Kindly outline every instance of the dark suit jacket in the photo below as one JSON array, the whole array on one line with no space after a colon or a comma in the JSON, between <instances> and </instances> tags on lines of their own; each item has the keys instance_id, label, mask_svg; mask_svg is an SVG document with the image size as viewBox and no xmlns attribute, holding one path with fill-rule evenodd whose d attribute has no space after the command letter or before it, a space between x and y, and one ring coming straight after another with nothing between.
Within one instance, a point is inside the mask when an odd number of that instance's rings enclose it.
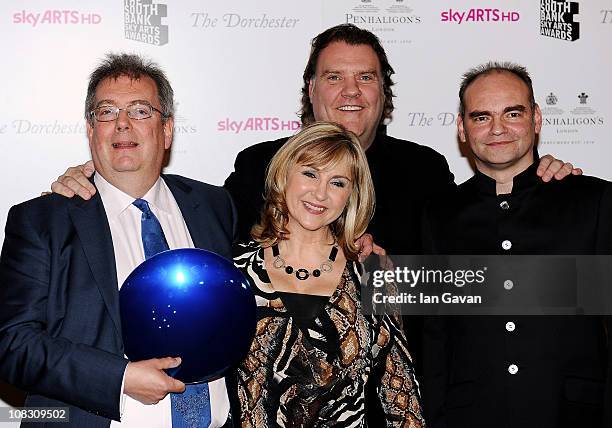
<instances>
[{"instance_id":1,"label":"dark suit jacket","mask_svg":"<svg viewBox=\"0 0 612 428\"><path fill-rule=\"evenodd\" d=\"M586 427L590 428L611 427L610 403L612 356L608 348L611 336L607 318L592 316L499 316L430 317L425 321L423 398L429 426L456 428L505 427L540 428ZM612 254L612 188L609 182L586 176L570 176L560 181L544 183L536 175L537 164L515 177L512 194L496 195L494 181L480 172L459 187L457 191L430 203L424 223L425 249L438 254L570 254ZM513 374L508 371L510 364L518 365L518 372ZM502 249L503 240L511 242L511 248ZM506 323L512 321L512 327L507 330Z\"/></svg>"},{"instance_id":2,"label":"dark suit jacket","mask_svg":"<svg viewBox=\"0 0 612 428\"><path fill-rule=\"evenodd\" d=\"M119 420L119 398L123 373L128 361L124 358L119 311L118 288L112 239L103 204L97 193L91 200L85 201L79 198L67 199L54 194L37 198L11 208L7 220L5 241L0 259L0 378L28 392L26 406L70 406L70 425L81 427L108 427L111 419ZM175 198L196 247L213 251L230 259L236 218L231 198L223 189L178 176L163 176Z\"/></svg>"}]
</instances>

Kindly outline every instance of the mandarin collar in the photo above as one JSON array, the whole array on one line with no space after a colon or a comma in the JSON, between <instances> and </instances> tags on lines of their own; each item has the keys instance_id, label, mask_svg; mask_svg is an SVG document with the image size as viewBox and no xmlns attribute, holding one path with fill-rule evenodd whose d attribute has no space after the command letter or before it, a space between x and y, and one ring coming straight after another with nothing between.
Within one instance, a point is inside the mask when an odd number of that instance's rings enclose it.
<instances>
[{"instance_id":1,"label":"mandarin collar","mask_svg":"<svg viewBox=\"0 0 612 428\"><path fill-rule=\"evenodd\" d=\"M517 175L513 179L513 184L511 194L533 187L540 179L536 173L538 167L539 161L537 158L529 167ZM492 178L478 170L477 169L474 178L477 188L480 192L492 195L497 197L496 188L496 181Z\"/></svg>"}]
</instances>

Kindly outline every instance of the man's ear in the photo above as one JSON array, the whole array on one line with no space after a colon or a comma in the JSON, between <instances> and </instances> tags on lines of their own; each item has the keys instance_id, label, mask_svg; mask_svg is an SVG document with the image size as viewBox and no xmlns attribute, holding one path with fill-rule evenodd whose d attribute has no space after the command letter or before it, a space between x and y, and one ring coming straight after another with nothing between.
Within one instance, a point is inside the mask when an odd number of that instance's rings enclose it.
<instances>
[{"instance_id":1,"label":"man's ear","mask_svg":"<svg viewBox=\"0 0 612 428\"><path fill-rule=\"evenodd\" d=\"M309 98L312 100L314 88L315 86L315 79L313 78L311 78L309 82L309 89L308 87Z\"/></svg>"},{"instance_id":2,"label":"man's ear","mask_svg":"<svg viewBox=\"0 0 612 428\"><path fill-rule=\"evenodd\" d=\"M164 133L164 148L167 150L171 147L173 138L173 132L174 126L173 117L168 117L163 125Z\"/></svg>"},{"instance_id":3,"label":"man's ear","mask_svg":"<svg viewBox=\"0 0 612 428\"><path fill-rule=\"evenodd\" d=\"M461 142L464 143L466 142L466 138L465 133L463 118L461 114L459 114L457 118L457 127L458 135L460 139Z\"/></svg>"},{"instance_id":4,"label":"man's ear","mask_svg":"<svg viewBox=\"0 0 612 428\"><path fill-rule=\"evenodd\" d=\"M86 131L89 142L91 143L91 142L93 138L93 127L89 119L87 120L86 121Z\"/></svg>"},{"instance_id":5,"label":"man's ear","mask_svg":"<svg viewBox=\"0 0 612 428\"><path fill-rule=\"evenodd\" d=\"M93 147L94 135L94 126L90 120L86 120L86 132L88 140L90 151L90 153L94 153Z\"/></svg>"},{"instance_id":6,"label":"man's ear","mask_svg":"<svg viewBox=\"0 0 612 428\"><path fill-rule=\"evenodd\" d=\"M534 116L534 125L535 133L538 134L540 133L542 126L542 114L540 108L538 104L535 105Z\"/></svg>"}]
</instances>

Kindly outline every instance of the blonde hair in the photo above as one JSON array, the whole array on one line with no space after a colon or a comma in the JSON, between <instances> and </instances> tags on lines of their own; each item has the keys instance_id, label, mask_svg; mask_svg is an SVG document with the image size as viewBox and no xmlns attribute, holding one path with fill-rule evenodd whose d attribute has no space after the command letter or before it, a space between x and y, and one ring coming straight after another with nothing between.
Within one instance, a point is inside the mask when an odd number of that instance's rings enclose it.
<instances>
[{"instance_id":1,"label":"blonde hair","mask_svg":"<svg viewBox=\"0 0 612 428\"><path fill-rule=\"evenodd\" d=\"M355 246L355 240L364 233L373 215L375 202L374 189L366 156L356 136L340 125L326 122L316 122L305 127L297 134L287 141L272 159L268 167L265 188L265 200L260 222L251 229L251 236L260 244L265 247L271 246L280 240L288 239L289 232L286 227L288 220L288 211L285 194L289 171L297 165L302 165L319 168L345 161L348 162L353 186L345 208L339 218L329 225L330 231L348 259L356 260L360 250Z\"/></svg>"}]
</instances>

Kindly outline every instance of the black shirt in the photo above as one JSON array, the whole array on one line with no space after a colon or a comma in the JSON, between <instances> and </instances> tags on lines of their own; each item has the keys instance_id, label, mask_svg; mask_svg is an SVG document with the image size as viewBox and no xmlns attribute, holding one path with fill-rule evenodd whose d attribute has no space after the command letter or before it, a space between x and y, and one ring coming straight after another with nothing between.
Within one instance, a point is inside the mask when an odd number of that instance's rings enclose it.
<instances>
[{"instance_id":1,"label":"black shirt","mask_svg":"<svg viewBox=\"0 0 612 428\"><path fill-rule=\"evenodd\" d=\"M610 390L609 359L604 319L596 317L510 317L502 316L480 317L430 317L425 324L424 353L424 403L430 426L465 427L559 427L570 426L601 427L604 404L604 391ZM424 223L425 247L428 252L443 254L606 254L612 249L612 192L610 182L586 176L568 176L564 180L545 183L536 175L536 163L514 178L512 193L505 195L496 195L496 185L493 179L479 172L454 192L434 201L427 207Z\"/></svg>"},{"instance_id":2,"label":"black shirt","mask_svg":"<svg viewBox=\"0 0 612 428\"><path fill-rule=\"evenodd\" d=\"M512 192L505 195L496 195L496 181L478 171L472 178L459 186L457 191L437 200L428 208L426 237L428 249L440 254L592 254L604 252L612 247L611 228L610 183L597 178L585 176L568 176L564 180L545 183L536 174L536 163L515 177Z\"/></svg>"}]
</instances>

